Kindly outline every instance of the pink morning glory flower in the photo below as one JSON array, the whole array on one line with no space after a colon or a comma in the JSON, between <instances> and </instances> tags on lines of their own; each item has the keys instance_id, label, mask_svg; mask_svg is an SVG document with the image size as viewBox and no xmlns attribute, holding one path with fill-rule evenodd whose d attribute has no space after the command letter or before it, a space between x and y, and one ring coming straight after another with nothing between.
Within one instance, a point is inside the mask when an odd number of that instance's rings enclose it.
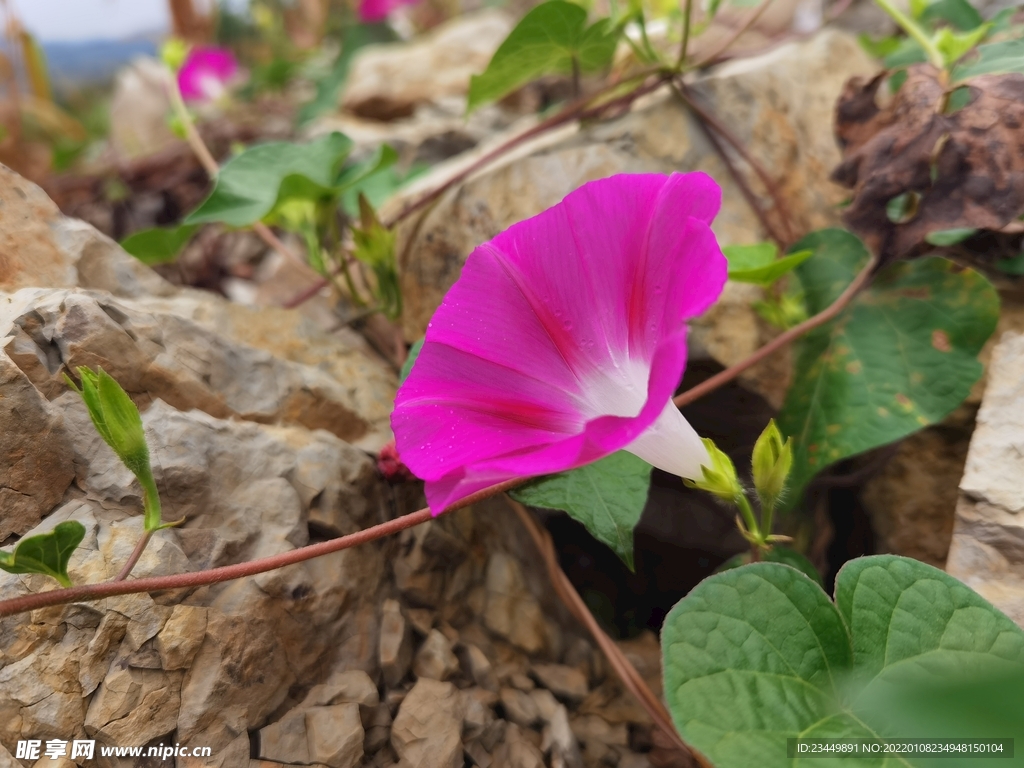
<instances>
[{"instance_id":1,"label":"pink morning glory flower","mask_svg":"<svg viewBox=\"0 0 1024 768\"><path fill-rule=\"evenodd\" d=\"M586 184L543 213L515 225L473 251L430 324L418 359L397 395L392 424L402 461L425 482L429 506L436 514L474 492L506 480L572 470L624 448L659 468L687 478L701 477L700 466L709 460L701 440L670 400L686 365L686 320L704 312L719 296L727 276L727 263L709 226L720 206L721 190L708 175L620 175Z\"/></svg>"},{"instance_id":2,"label":"pink morning glory flower","mask_svg":"<svg viewBox=\"0 0 1024 768\"><path fill-rule=\"evenodd\" d=\"M359 7L359 16L361 21L365 23L370 23L383 21L391 12L404 5L412 5L417 3L421 0L361 0Z\"/></svg>"},{"instance_id":3,"label":"pink morning glory flower","mask_svg":"<svg viewBox=\"0 0 1024 768\"><path fill-rule=\"evenodd\" d=\"M226 93L228 84L238 73L238 63L231 51L223 48L213 47L198 47L192 49L178 72L178 85L184 100L208 102L216 101Z\"/></svg>"}]
</instances>

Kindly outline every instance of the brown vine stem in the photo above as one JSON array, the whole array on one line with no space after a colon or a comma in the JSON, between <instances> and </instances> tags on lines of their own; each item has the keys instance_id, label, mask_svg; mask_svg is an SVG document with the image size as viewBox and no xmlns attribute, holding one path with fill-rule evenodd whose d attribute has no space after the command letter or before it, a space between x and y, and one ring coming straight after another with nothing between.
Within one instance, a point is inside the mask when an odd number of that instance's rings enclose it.
<instances>
[{"instance_id":1,"label":"brown vine stem","mask_svg":"<svg viewBox=\"0 0 1024 768\"><path fill-rule=\"evenodd\" d=\"M675 397L672 402L678 407L683 407L736 378L745 371L788 344L810 331L830 321L840 314L866 285L878 264L878 257L872 257L841 294L830 306L778 336L745 359Z\"/></svg>"},{"instance_id":2,"label":"brown vine stem","mask_svg":"<svg viewBox=\"0 0 1024 768\"><path fill-rule=\"evenodd\" d=\"M690 755L704 768L711 768L707 760L680 737L664 704L653 692L646 682L619 647L602 629L560 566L550 535L535 519L524 505L510 498L508 502L512 507L533 540L545 563L552 586L569 611L586 627L625 686L635 697L649 714L652 720L677 748Z\"/></svg>"},{"instance_id":3,"label":"brown vine stem","mask_svg":"<svg viewBox=\"0 0 1024 768\"><path fill-rule=\"evenodd\" d=\"M125 581L141 557L155 531L147 530L141 536L131 554L119 573L114 577L113 581Z\"/></svg>"},{"instance_id":4,"label":"brown vine stem","mask_svg":"<svg viewBox=\"0 0 1024 768\"><path fill-rule=\"evenodd\" d=\"M116 580L32 594L0 602L0 618L55 605L92 601L119 595L203 586L259 574L346 549L396 533L434 518L429 509L425 508L412 513L349 535L256 560L194 572L129 580ZM516 478L474 493L449 507L440 514L445 514L515 487L525 482L527 478Z\"/></svg>"},{"instance_id":5,"label":"brown vine stem","mask_svg":"<svg viewBox=\"0 0 1024 768\"><path fill-rule=\"evenodd\" d=\"M753 26L773 0L763 0L724 41L717 49L692 66L693 70L703 68L715 63L741 36Z\"/></svg>"},{"instance_id":6,"label":"brown vine stem","mask_svg":"<svg viewBox=\"0 0 1024 768\"><path fill-rule=\"evenodd\" d=\"M788 244L792 239L793 235L790 215L782 194L776 182L758 160L754 158L740 140L711 112L700 103L691 93L680 77L672 81L674 94L700 118L702 124L722 137L740 156L748 164L764 185L772 199L784 231L776 234L774 238L782 245Z\"/></svg>"}]
</instances>

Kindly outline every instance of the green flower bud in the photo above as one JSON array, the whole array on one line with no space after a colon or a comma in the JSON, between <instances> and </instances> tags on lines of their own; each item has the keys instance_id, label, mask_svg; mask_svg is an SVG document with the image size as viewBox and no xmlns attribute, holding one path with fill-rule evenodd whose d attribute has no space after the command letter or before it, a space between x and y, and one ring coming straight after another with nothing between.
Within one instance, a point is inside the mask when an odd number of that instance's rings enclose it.
<instances>
[{"instance_id":1,"label":"green flower bud","mask_svg":"<svg viewBox=\"0 0 1024 768\"><path fill-rule=\"evenodd\" d=\"M159 499L152 473L149 454L140 413L132 400L116 381L101 368L95 371L83 366L76 368L82 384L80 389L66 374L65 379L69 386L81 395L97 432L139 481L144 490L146 517L145 526L147 530L154 530L160 526L161 516Z\"/></svg>"},{"instance_id":2,"label":"green flower bud","mask_svg":"<svg viewBox=\"0 0 1024 768\"><path fill-rule=\"evenodd\" d=\"M189 47L188 43L181 39L172 37L165 42L161 47L160 52L160 57L164 64L168 66L172 72L177 73L184 63L189 53Z\"/></svg>"},{"instance_id":3,"label":"green flower bud","mask_svg":"<svg viewBox=\"0 0 1024 768\"><path fill-rule=\"evenodd\" d=\"M743 496L743 491L732 462L728 455L721 451L710 438L701 438L710 456L711 466L702 465L703 479L693 480L684 479L684 483L689 487L696 488L712 494L725 501L735 504L737 499Z\"/></svg>"},{"instance_id":4,"label":"green flower bud","mask_svg":"<svg viewBox=\"0 0 1024 768\"><path fill-rule=\"evenodd\" d=\"M752 453L752 465L754 485L764 507L774 507L784 492L787 478L791 468L793 459L792 441L788 438L784 441L775 421L771 420L756 442Z\"/></svg>"}]
</instances>

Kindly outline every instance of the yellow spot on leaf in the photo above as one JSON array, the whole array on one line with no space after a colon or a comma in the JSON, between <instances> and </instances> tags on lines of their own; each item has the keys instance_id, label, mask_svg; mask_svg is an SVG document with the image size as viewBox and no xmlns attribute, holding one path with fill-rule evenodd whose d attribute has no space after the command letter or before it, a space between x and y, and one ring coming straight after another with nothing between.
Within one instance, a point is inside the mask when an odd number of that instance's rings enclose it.
<instances>
[{"instance_id":1,"label":"yellow spot on leaf","mask_svg":"<svg viewBox=\"0 0 1024 768\"><path fill-rule=\"evenodd\" d=\"M949 339L948 334L944 331L940 329L936 329L932 333L931 339L933 348L941 352L949 352L952 348Z\"/></svg>"},{"instance_id":2,"label":"yellow spot on leaf","mask_svg":"<svg viewBox=\"0 0 1024 768\"><path fill-rule=\"evenodd\" d=\"M862 370L862 365L860 361L852 361L846 365L846 369L847 373L852 374L859 374Z\"/></svg>"},{"instance_id":3,"label":"yellow spot on leaf","mask_svg":"<svg viewBox=\"0 0 1024 768\"><path fill-rule=\"evenodd\" d=\"M827 425L826 430L828 434L833 435L841 431L842 427L838 424L830 424L832 425Z\"/></svg>"},{"instance_id":4,"label":"yellow spot on leaf","mask_svg":"<svg viewBox=\"0 0 1024 768\"><path fill-rule=\"evenodd\" d=\"M886 417L890 415L890 413L886 408L882 407L878 407L877 411L878 415L882 417Z\"/></svg>"}]
</instances>

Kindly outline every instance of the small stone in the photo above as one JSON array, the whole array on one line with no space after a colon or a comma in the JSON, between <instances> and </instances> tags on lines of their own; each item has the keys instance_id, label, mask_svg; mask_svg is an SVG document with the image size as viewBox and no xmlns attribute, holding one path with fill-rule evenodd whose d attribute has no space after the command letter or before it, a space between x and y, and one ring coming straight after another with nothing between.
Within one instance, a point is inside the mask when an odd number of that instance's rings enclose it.
<instances>
[{"instance_id":1,"label":"small stone","mask_svg":"<svg viewBox=\"0 0 1024 768\"><path fill-rule=\"evenodd\" d=\"M309 755L305 711L292 710L279 720L259 730L259 758L277 762L288 762L309 763Z\"/></svg>"},{"instance_id":2,"label":"small stone","mask_svg":"<svg viewBox=\"0 0 1024 768\"><path fill-rule=\"evenodd\" d=\"M555 712L544 729L542 736L542 750L551 756L553 765L558 761L565 768L582 768L583 763L577 738L571 729L566 708L562 705L557 705Z\"/></svg>"},{"instance_id":3,"label":"small stone","mask_svg":"<svg viewBox=\"0 0 1024 768\"><path fill-rule=\"evenodd\" d=\"M390 688L397 686L405 676L408 671L412 655L412 647L407 625L399 604L396 600L390 599L383 602L382 611L379 650L379 661L386 685Z\"/></svg>"},{"instance_id":4,"label":"small stone","mask_svg":"<svg viewBox=\"0 0 1024 768\"><path fill-rule=\"evenodd\" d=\"M315 707L305 711L305 721L309 760L333 768L354 768L362 761L363 753L364 733L360 717L358 704L349 703L323 707Z\"/></svg>"},{"instance_id":5,"label":"small stone","mask_svg":"<svg viewBox=\"0 0 1024 768\"><path fill-rule=\"evenodd\" d=\"M621 756L618 764L618 768L651 768L651 763L647 756L643 754L632 752L627 752Z\"/></svg>"},{"instance_id":6,"label":"small stone","mask_svg":"<svg viewBox=\"0 0 1024 768\"><path fill-rule=\"evenodd\" d=\"M449 683L422 678L415 685L403 701L392 727L391 743L400 759L420 768L461 768L464 760L461 737L463 717L461 696L455 687Z\"/></svg>"},{"instance_id":7,"label":"small stone","mask_svg":"<svg viewBox=\"0 0 1024 768\"><path fill-rule=\"evenodd\" d=\"M497 764L509 768L545 768L543 755L536 745L529 738L530 731L524 732L515 724L510 724L506 731L504 743L494 752L494 759Z\"/></svg>"},{"instance_id":8,"label":"small stone","mask_svg":"<svg viewBox=\"0 0 1024 768\"><path fill-rule=\"evenodd\" d=\"M463 738L468 739L479 737L495 718L492 709L494 696L490 692L479 689L470 689L462 692L463 706Z\"/></svg>"},{"instance_id":9,"label":"small stone","mask_svg":"<svg viewBox=\"0 0 1024 768\"><path fill-rule=\"evenodd\" d=\"M514 673L509 678L509 682L512 687L524 692L529 692L535 689L536 685L533 680L523 673Z\"/></svg>"},{"instance_id":10,"label":"small stone","mask_svg":"<svg viewBox=\"0 0 1024 768\"><path fill-rule=\"evenodd\" d=\"M559 709L564 709L564 706L560 704L549 690L539 688L530 692L530 696L537 708L541 720L549 725Z\"/></svg>"},{"instance_id":11,"label":"small stone","mask_svg":"<svg viewBox=\"0 0 1024 768\"><path fill-rule=\"evenodd\" d=\"M390 740L390 727L386 726L372 726L366 730L363 749L365 754L374 754L388 744Z\"/></svg>"},{"instance_id":12,"label":"small stone","mask_svg":"<svg viewBox=\"0 0 1024 768\"><path fill-rule=\"evenodd\" d=\"M207 608L185 605L176 605L164 626L157 635L155 643L163 669L167 670L188 669L206 636Z\"/></svg>"},{"instance_id":13,"label":"small stone","mask_svg":"<svg viewBox=\"0 0 1024 768\"><path fill-rule=\"evenodd\" d=\"M428 635L434 625L435 617L435 612L429 609L419 608L407 608L405 613L413 629L422 636Z\"/></svg>"},{"instance_id":14,"label":"small stone","mask_svg":"<svg viewBox=\"0 0 1024 768\"><path fill-rule=\"evenodd\" d=\"M370 712L380 704L379 692L367 673L361 670L345 670L333 673L325 682L315 685L304 698L300 707L305 708L347 703L359 704L362 711Z\"/></svg>"},{"instance_id":15,"label":"small stone","mask_svg":"<svg viewBox=\"0 0 1024 768\"><path fill-rule=\"evenodd\" d=\"M518 562L512 556L498 551L492 555L488 565L486 581L487 592L484 622L488 629L530 654L542 652L546 644L547 632L542 608L527 588Z\"/></svg>"},{"instance_id":16,"label":"small stone","mask_svg":"<svg viewBox=\"0 0 1024 768\"><path fill-rule=\"evenodd\" d=\"M492 762L492 758L479 741L469 741L464 746L464 750L465 754L472 764L478 766L478 768L489 768Z\"/></svg>"},{"instance_id":17,"label":"small stone","mask_svg":"<svg viewBox=\"0 0 1024 768\"><path fill-rule=\"evenodd\" d=\"M624 747L628 746L628 730L625 724L612 725L596 715L580 715L573 718L570 723L572 731L582 743L597 742L610 746L619 746Z\"/></svg>"},{"instance_id":18,"label":"small stone","mask_svg":"<svg viewBox=\"0 0 1024 768\"><path fill-rule=\"evenodd\" d=\"M479 647L470 643L462 643L457 654L464 672L476 685L491 691L498 691L498 680L491 665L490 661Z\"/></svg>"},{"instance_id":19,"label":"small stone","mask_svg":"<svg viewBox=\"0 0 1024 768\"><path fill-rule=\"evenodd\" d=\"M361 711L364 728L369 728L377 726L390 727L393 721L390 709L387 703L380 703L371 710L362 709Z\"/></svg>"},{"instance_id":20,"label":"small stone","mask_svg":"<svg viewBox=\"0 0 1024 768\"><path fill-rule=\"evenodd\" d=\"M493 752L496 746L504 739L506 730L508 726L508 721L501 719L497 719L490 724L479 738L481 745L489 752Z\"/></svg>"},{"instance_id":21,"label":"small stone","mask_svg":"<svg viewBox=\"0 0 1024 768\"><path fill-rule=\"evenodd\" d=\"M538 682L560 699L577 702L581 701L587 696L589 689L586 677L579 669L557 664L537 664L532 667L531 671Z\"/></svg>"},{"instance_id":22,"label":"small stone","mask_svg":"<svg viewBox=\"0 0 1024 768\"><path fill-rule=\"evenodd\" d=\"M512 688L503 688L500 692L500 701L505 711L507 719L523 727L529 727L539 720L539 713L536 705L530 695L522 691Z\"/></svg>"},{"instance_id":23,"label":"small stone","mask_svg":"<svg viewBox=\"0 0 1024 768\"><path fill-rule=\"evenodd\" d=\"M459 667L458 660L451 649L451 643L439 630L433 629L429 633L416 655L413 668L415 675L419 678L426 678L443 681L449 678Z\"/></svg>"}]
</instances>

